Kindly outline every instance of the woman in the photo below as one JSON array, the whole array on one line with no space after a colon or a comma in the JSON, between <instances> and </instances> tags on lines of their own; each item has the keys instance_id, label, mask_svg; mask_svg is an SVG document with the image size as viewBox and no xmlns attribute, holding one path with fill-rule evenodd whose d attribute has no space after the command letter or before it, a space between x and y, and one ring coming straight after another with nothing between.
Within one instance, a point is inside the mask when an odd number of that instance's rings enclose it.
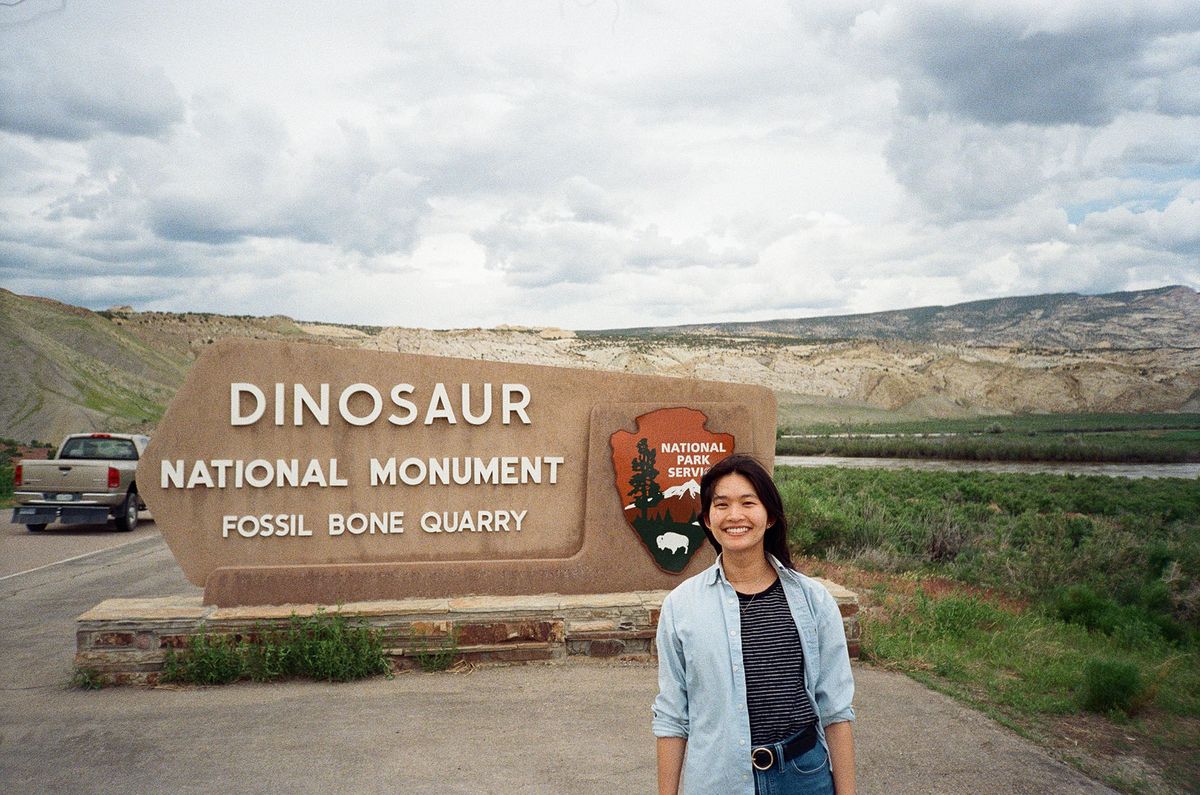
<instances>
[{"instance_id":1,"label":"woman","mask_svg":"<svg viewBox=\"0 0 1200 795\"><path fill-rule=\"evenodd\" d=\"M717 462L701 480L701 519L708 537L720 554L714 566L680 584L664 599L657 632L660 691L654 703L653 731L657 737L659 795L676 795L682 782L688 795L824 793L855 795L852 701L854 688L842 622L836 602L820 584L793 570L787 546L787 528L780 493L762 465L747 455L734 455Z\"/></svg>"}]
</instances>

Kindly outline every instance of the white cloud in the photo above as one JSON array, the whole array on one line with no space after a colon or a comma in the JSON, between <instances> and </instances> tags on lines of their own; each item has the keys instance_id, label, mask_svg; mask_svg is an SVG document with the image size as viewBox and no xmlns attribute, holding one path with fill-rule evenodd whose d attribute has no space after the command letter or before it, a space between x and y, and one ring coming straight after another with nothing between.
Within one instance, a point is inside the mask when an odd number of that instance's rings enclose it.
<instances>
[{"instance_id":1,"label":"white cloud","mask_svg":"<svg viewBox=\"0 0 1200 795\"><path fill-rule=\"evenodd\" d=\"M7 287L98 307L113 303L440 327L508 322L590 327L748 319L870 310L1052 290L1094 291L1152 286L1155 279L1200 286L1195 230L1200 192L1200 30L1187 3L967 2L698 3L685 9L662 3L481 5L366 2L354 9L315 2L240 4L222 1L200 5L77 4L14 26L0 7L0 278Z\"/></svg>"},{"instance_id":2,"label":"white cloud","mask_svg":"<svg viewBox=\"0 0 1200 795\"><path fill-rule=\"evenodd\" d=\"M900 182L933 214L950 220L990 215L1045 190L1047 181L1055 176L1055 160L1065 145L1061 135L1022 126L1011 126L997 130L981 124L959 122L940 115L920 119L908 118L899 120L887 149L888 161Z\"/></svg>"},{"instance_id":3,"label":"white cloud","mask_svg":"<svg viewBox=\"0 0 1200 795\"><path fill-rule=\"evenodd\" d=\"M160 67L141 68L120 54L97 48L93 42L75 50L18 47L0 50L0 129L41 138L83 140L104 132L133 136L160 136L182 119L183 105L174 87Z\"/></svg>"},{"instance_id":4,"label":"white cloud","mask_svg":"<svg viewBox=\"0 0 1200 795\"><path fill-rule=\"evenodd\" d=\"M906 112L918 115L946 112L989 125L1016 123L1039 125L1079 124L1093 126L1109 123L1124 109L1142 109L1147 101L1162 107L1165 94L1146 96L1146 81L1169 84L1185 78L1188 67L1196 65L1192 36L1196 28L1194 5L1186 1L1145 4L1115 3L996 3L979 0L968 2L881 3L879 10L859 18L869 34L860 38L888 52Z\"/></svg>"},{"instance_id":5,"label":"white cloud","mask_svg":"<svg viewBox=\"0 0 1200 795\"><path fill-rule=\"evenodd\" d=\"M1098 237L1112 241L1120 240L1140 244L1144 247L1193 256L1200 255L1200 199L1181 198L1173 201L1161 210L1148 210L1134 212L1125 207L1117 207L1107 211L1089 215L1082 228L1083 233L1093 233Z\"/></svg>"}]
</instances>

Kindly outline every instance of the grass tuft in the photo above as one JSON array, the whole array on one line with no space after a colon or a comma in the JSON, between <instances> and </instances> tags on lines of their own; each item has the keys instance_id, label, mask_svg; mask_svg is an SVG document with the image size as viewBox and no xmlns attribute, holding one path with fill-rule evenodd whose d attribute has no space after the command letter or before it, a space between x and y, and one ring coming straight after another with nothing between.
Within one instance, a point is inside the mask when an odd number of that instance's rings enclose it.
<instances>
[{"instance_id":1,"label":"grass tuft","mask_svg":"<svg viewBox=\"0 0 1200 795\"><path fill-rule=\"evenodd\" d=\"M1137 666L1129 662L1118 660L1092 658L1086 662L1084 669L1082 695L1082 706L1089 711L1104 714L1117 710L1127 715L1131 713L1143 690L1141 675Z\"/></svg>"},{"instance_id":2,"label":"grass tuft","mask_svg":"<svg viewBox=\"0 0 1200 795\"><path fill-rule=\"evenodd\" d=\"M458 632L456 627L443 642L431 646L425 638L413 637L413 655L420 669L425 672L439 672L447 670L453 665L459 651L458 646Z\"/></svg>"},{"instance_id":3,"label":"grass tuft","mask_svg":"<svg viewBox=\"0 0 1200 795\"><path fill-rule=\"evenodd\" d=\"M105 684L104 676L96 670L91 668L76 668L72 677L72 686L80 689L89 690L97 690L103 688Z\"/></svg>"}]
</instances>

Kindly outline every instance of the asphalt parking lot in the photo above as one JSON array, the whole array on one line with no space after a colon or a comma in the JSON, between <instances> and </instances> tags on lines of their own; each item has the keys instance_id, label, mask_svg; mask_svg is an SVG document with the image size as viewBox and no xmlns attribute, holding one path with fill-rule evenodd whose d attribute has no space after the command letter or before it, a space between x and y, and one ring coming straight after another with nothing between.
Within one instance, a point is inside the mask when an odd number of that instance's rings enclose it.
<instances>
[{"instance_id":1,"label":"asphalt parking lot","mask_svg":"<svg viewBox=\"0 0 1200 795\"><path fill-rule=\"evenodd\" d=\"M649 730L649 706L657 686L654 666L645 663L592 661L489 668L438 674L411 673L344 685L302 682L203 688L71 690L74 617L106 598L198 593L200 589L187 583L161 539L151 532L122 545L0 580L0 790L6 793L309 792L502 793L640 793L654 790L654 742ZM894 673L858 665L857 725L860 793L1111 793L993 721ZM13 537L0 536L5 554Z\"/></svg>"}]
</instances>

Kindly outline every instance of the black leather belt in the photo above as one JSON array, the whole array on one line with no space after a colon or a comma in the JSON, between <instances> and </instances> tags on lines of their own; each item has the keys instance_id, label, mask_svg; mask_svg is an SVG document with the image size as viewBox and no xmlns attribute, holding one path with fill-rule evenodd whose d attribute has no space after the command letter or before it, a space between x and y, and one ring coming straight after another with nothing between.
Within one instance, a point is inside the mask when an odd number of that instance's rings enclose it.
<instances>
[{"instance_id":1,"label":"black leather belt","mask_svg":"<svg viewBox=\"0 0 1200 795\"><path fill-rule=\"evenodd\" d=\"M752 765L756 770L765 771L769 770L777 764L781 765L785 762L802 755L812 749L818 740L818 731L814 723L784 743L782 747L782 758L778 758L773 746L762 746L752 749L751 754Z\"/></svg>"}]
</instances>

